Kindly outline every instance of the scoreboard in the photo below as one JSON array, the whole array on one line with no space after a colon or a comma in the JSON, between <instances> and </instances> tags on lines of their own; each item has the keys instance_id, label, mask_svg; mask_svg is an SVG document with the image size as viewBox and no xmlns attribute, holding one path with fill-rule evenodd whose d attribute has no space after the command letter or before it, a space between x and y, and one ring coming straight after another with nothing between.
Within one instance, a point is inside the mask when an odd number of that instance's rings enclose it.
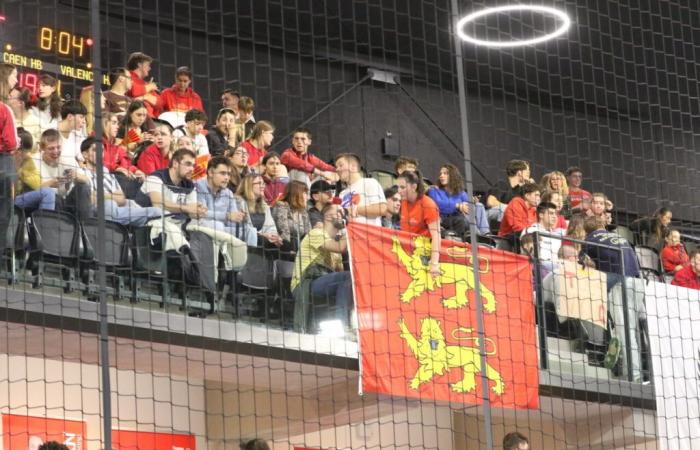
<instances>
[{"instance_id":1,"label":"scoreboard","mask_svg":"<svg viewBox=\"0 0 700 450\"><path fill-rule=\"evenodd\" d=\"M91 57L94 40L89 36L47 24L37 24L28 28L28 33L14 39L1 31L13 19L7 16L4 20L0 20L0 37L2 38L1 61L16 66L18 70L19 86L28 88L33 95L37 95L39 79L42 74L46 73L55 77L59 83L59 92L65 99L77 96L81 88L92 84L94 75ZM105 86L109 86L109 78L107 73L101 73L101 83Z\"/></svg>"}]
</instances>

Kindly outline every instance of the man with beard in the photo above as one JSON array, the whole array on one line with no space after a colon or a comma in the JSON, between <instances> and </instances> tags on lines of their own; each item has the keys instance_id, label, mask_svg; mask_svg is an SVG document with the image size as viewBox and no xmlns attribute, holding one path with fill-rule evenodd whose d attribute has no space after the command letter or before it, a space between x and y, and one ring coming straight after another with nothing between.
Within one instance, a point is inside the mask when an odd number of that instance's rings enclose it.
<instances>
[{"instance_id":1,"label":"man with beard","mask_svg":"<svg viewBox=\"0 0 700 450\"><path fill-rule=\"evenodd\" d=\"M306 311L298 314L300 308L311 303L311 297L325 304L329 304L331 299L335 297L335 319L339 320L345 328L348 328L348 317L352 302L352 284L350 272L343 269L342 255L347 251L347 237L343 231L345 227L342 208L338 205L332 203L325 206L322 211L323 222L321 226L317 226L311 230L301 242L295 262L293 275L290 286L296 300L295 321L295 328L302 328L299 319L306 321Z\"/></svg>"}]
</instances>

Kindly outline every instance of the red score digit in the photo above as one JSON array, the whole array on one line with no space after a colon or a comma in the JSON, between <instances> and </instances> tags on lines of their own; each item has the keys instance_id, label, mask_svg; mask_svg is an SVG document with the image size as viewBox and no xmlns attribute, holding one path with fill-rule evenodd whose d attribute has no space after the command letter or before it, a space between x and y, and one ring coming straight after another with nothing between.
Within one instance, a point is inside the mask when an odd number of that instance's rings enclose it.
<instances>
[{"instance_id":1,"label":"red score digit","mask_svg":"<svg viewBox=\"0 0 700 450\"><path fill-rule=\"evenodd\" d=\"M19 72L18 83L19 87L27 88L31 93L34 96L38 95L38 74L33 72Z\"/></svg>"}]
</instances>

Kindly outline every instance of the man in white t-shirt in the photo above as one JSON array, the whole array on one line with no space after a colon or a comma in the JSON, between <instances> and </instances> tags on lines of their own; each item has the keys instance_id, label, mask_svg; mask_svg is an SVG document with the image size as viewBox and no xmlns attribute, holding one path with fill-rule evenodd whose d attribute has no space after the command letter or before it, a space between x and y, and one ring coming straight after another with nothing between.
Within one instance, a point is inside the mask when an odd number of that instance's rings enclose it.
<instances>
[{"instance_id":1,"label":"man in white t-shirt","mask_svg":"<svg viewBox=\"0 0 700 450\"><path fill-rule=\"evenodd\" d=\"M536 232L549 234L563 237L566 231L556 227L558 219L556 205L548 202L538 204L537 211L538 222L523 230L521 236ZM539 240L538 255L542 268L548 272L552 270L554 262L557 260L559 251L563 240L543 235L539 235Z\"/></svg>"},{"instance_id":2,"label":"man in white t-shirt","mask_svg":"<svg viewBox=\"0 0 700 450\"><path fill-rule=\"evenodd\" d=\"M345 183L346 187L340 194L341 206L347 211L349 220L364 223L381 226L381 218L385 212L387 207L383 189L377 180L370 178L364 178L360 170L361 164L358 156L351 153L344 153L337 156L335 160L336 171L341 182Z\"/></svg>"},{"instance_id":3,"label":"man in white t-shirt","mask_svg":"<svg viewBox=\"0 0 700 450\"><path fill-rule=\"evenodd\" d=\"M63 156L59 132L54 129L47 129L42 134L39 145L41 151L32 157L41 181L41 187L56 189L56 209L66 211L75 215L80 219L86 219L92 215L92 208L90 200L90 179L79 166L75 158Z\"/></svg>"},{"instance_id":4,"label":"man in white t-shirt","mask_svg":"<svg viewBox=\"0 0 700 450\"><path fill-rule=\"evenodd\" d=\"M61 108L61 120L58 124L58 130L61 137L61 155L65 158L73 158L82 162L82 155L80 149L82 142L87 136L85 131L87 110L84 105L77 101L70 101L63 104Z\"/></svg>"}]
</instances>

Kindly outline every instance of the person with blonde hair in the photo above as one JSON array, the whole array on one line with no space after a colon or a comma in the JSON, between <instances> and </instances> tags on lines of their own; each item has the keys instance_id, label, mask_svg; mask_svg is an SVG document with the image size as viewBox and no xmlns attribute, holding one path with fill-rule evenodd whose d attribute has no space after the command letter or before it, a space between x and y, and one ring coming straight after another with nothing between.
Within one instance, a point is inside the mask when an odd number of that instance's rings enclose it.
<instances>
[{"instance_id":1,"label":"person with blonde hair","mask_svg":"<svg viewBox=\"0 0 700 450\"><path fill-rule=\"evenodd\" d=\"M543 175L540 181L540 186L543 192L555 192L559 193L562 199L562 204L559 213L566 218L570 218L572 213L569 201L569 187L565 175L559 171L553 171Z\"/></svg>"},{"instance_id":2,"label":"person with blonde hair","mask_svg":"<svg viewBox=\"0 0 700 450\"><path fill-rule=\"evenodd\" d=\"M260 246L267 242L278 247L282 246L282 240L278 233L275 223L272 217L270 208L266 203L264 199L264 181L261 175L254 173L250 173L244 177L236 191L239 210L244 212L246 221L245 232L259 235L258 244ZM247 235L237 236L241 240L249 242Z\"/></svg>"}]
</instances>

